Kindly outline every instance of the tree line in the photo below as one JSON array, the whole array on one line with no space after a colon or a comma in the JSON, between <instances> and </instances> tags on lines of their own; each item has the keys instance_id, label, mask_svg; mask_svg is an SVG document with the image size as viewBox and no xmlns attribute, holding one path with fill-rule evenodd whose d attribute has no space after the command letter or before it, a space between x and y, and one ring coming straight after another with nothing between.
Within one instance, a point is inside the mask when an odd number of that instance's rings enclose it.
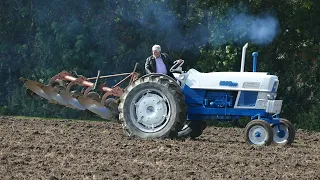
<instances>
[{"instance_id":1,"label":"tree line","mask_svg":"<svg viewBox=\"0 0 320 180\"><path fill-rule=\"evenodd\" d=\"M319 56L320 51L319 40L320 21L317 17L320 11L320 2L311 0L298 0L294 1L280 0L263 1L259 0L242 1L226 0L120 0L87 0L83 1L69 0L15 0L0 0L0 114L7 115L42 116L70 118L80 118L79 112L26 97L19 77L24 77L47 84L50 78L63 70L73 71L88 77L96 76L97 71L101 70L102 74L112 74L132 71L133 67L136 62L140 63L139 70L143 74L143 65L145 60L151 53L151 47L155 44L160 44L163 51L169 54L172 59L182 59L186 61L185 69L194 68L202 72L221 71L239 71L242 46L248 42L250 46L247 50L245 71L252 71L252 60L251 53L255 51L259 53L257 70L277 75L280 81L277 99L283 99L282 117L288 117L297 127L313 130L320 130L320 122L317 115L320 111Z\"/></svg>"}]
</instances>

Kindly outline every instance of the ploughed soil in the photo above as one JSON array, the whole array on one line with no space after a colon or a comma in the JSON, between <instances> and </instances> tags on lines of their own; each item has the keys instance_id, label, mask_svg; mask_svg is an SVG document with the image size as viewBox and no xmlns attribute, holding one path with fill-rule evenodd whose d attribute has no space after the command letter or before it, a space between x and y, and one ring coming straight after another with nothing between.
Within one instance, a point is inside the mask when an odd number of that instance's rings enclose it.
<instances>
[{"instance_id":1,"label":"ploughed soil","mask_svg":"<svg viewBox=\"0 0 320 180\"><path fill-rule=\"evenodd\" d=\"M247 144L244 139L244 129L238 128L226 128L208 127L197 140L172 140L168 139L160 140L140 140L127 137L123 132L120 124L107 122L58 120L26 119L11 117L0 117L0 179L133 179L320 179L320 133L297 130L295 142L290 146L279 146L273 145L265 147L256 147Z\"/></svg>"}]
</instances>

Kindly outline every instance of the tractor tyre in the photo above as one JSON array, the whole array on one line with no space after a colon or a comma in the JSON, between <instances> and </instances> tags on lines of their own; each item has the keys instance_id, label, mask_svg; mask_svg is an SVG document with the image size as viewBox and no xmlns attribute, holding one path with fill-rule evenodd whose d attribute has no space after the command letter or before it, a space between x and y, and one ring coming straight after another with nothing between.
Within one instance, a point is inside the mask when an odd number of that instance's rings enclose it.
<instances>
[{"instance_id":1,"label":"tractor tyre","mask_svg":"<svg viewBox=\"0 0 320 180\"><path fill-rule=\"evenodd\" d=\"M200 136L203 132L203 131L207 126L206 121L198 120L194 120L196 121L190 121L186 122L182 129L178 132L178 138L189 138L194 139Z\"/></svg>"},{"instance_id":2,"label":"tractor tyre","mask_svg":"<svg viewBox=\"0 0 320 180\"><path fill-rule=\"evenodd\" d=\"M280 130L278 133L278 128L276 124L271 125L271 126L273 130L273 142L274 142L279 145L291 145L293 142L295 138L295 129L293 125L290 121L286 119L280 118L280 122L279 127L280 125Z\"/></svg>"},{"instance_id":3,"label":"tractor tyre","mask_svg":"<svg viewBox=\"0 0 320 180\"><path fill-rule=\"evenodd\" d=\"M185 98L178 84L169 76L157 74L149 74L149 75L141 77L126 88L124 94L120 97L119 112L119 118L127 135L143 139L162 138L173 138L177 137L178 131L181 130L186 119L186 109Z\"/></svg>"},{"instance_id":4,"label":"tractor tyre","mask_svg":"<svg viewBox=\"0 0 320 180\"><path fill-rule=\"evenodd\" d=\"M251 120L247 125L245 129L245 138L248 144L259 145L257 146L269 145L272 143L273 137L273 132L271 126L266 121L262 120Z\"/></svg>"}]
</instances>

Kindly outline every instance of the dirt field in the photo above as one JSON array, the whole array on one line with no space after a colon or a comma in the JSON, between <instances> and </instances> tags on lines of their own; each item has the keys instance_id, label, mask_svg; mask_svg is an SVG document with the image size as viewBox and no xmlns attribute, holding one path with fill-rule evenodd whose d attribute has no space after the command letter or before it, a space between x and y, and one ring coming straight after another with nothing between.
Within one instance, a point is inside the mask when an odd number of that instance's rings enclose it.
<instances>
[{"instance_id":1,"label":"dirt field","mask_svg":"<svg viewBox=\"0 0 320 180\"><path fill-rule=\"evenodd\" d=\"M0 117L0 179L132 179L320 179L320 143L319 139L320 133L315 133L299 130L297 131L295 143L290 147L271 146L265 147L255 147L247 145L243 136L243 129L235 128L222 128L208 127L199 139L182 141L174 140L144 140L130 139L124 135L119 124L103 122L93 122L62 120L21 119L10 117Z\"/></svg>"}]
</instances>

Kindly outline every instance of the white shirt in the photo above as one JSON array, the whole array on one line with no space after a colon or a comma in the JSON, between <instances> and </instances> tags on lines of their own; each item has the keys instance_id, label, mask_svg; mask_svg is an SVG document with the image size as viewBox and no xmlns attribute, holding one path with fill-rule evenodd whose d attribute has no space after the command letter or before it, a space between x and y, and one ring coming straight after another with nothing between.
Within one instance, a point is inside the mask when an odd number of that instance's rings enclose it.
<instances>
[{"instance_id":1,"label":"white shirt","mask_svg":"<svg viewBox=\"0 0 320 180\"><path fill-rule=\"evenodd\" d=\"M165 65L161 57L157 57L159 58L155 58L156 66L156 73L167 74L167 70Z\"/></svg>"}]
</instances>

